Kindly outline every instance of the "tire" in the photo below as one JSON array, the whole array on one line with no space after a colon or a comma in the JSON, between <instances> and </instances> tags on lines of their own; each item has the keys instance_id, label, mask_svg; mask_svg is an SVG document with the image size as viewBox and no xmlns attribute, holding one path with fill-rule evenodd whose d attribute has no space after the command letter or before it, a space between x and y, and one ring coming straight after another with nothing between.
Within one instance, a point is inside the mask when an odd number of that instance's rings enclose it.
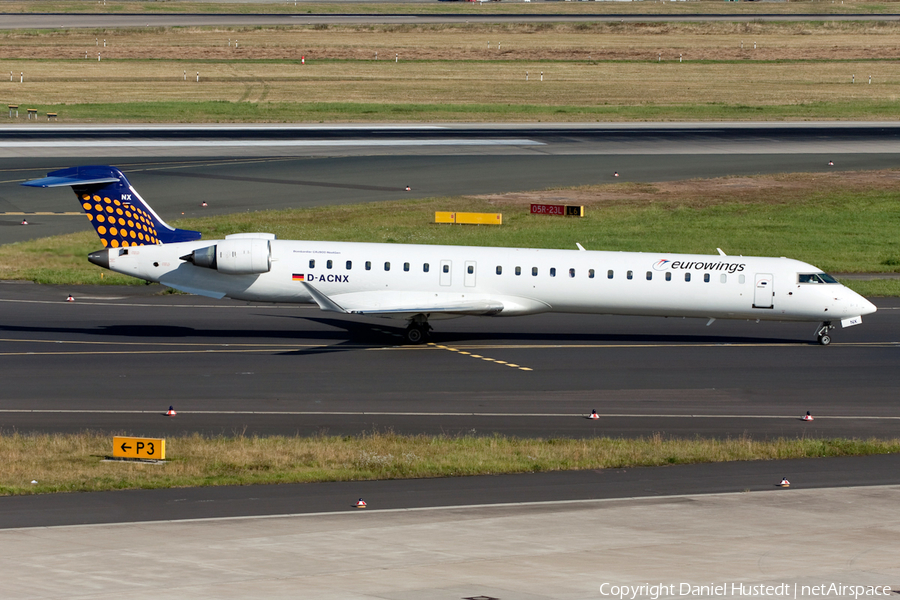
<instances>
[{"instance_id":1,"label":"tire","mask_svg":"<svg viewBox=\"0 0 900 600\"><path fill-rule=\"evenodd\" d=\"M406 341L411 344L419 344L423 342L425 337L424 330L419 327L411 326L407 328L405 336Z\"/></svg>"},{"instance_id":2,"label":"tire","mask_svg":"<svg viewBox=\"0 0 900 600\"><path fill-rule=\"evenodd\" d=\"M826 346L830 344L831 343L831 339L829 335L825 334L819 336L818 341L820 345Z\"/></svg>"}]
</instances>

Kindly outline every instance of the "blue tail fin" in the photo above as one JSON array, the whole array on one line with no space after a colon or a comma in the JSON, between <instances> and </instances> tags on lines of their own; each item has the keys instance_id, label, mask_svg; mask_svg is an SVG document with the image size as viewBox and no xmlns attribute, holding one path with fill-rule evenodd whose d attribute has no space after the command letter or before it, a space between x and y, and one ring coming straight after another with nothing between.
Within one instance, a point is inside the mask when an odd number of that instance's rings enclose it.
<instances>
[{"instance_id":1,"label":"blue tail fin","mask_svg":"<svg viewBox=\"0 0 900 600\"><path fill-rule=\"evenodd\" d=\"M173 228L164 222L144 201L118 169L108 166L84 166L64 169L48 173L47 177L26 182L21 185L36 187L56 187L71 186L76 194L83 209L94 227L104 246L120 247L181 242L201 239L201 232Z\"/></svg>"}]
</instances>

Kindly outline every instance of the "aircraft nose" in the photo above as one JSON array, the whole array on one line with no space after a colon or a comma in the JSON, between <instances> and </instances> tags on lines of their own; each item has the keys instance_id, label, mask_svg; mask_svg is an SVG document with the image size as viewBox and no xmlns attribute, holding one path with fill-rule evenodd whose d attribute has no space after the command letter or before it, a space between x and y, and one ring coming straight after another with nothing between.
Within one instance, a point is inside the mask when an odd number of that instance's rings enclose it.
<instances>
[{"instance_id":1,"label":"aircraft nose","mask_svg":"<svg viewBox=\"0 0 900 600\"><path fill-rule=\"evenodd\" d=\"M861 314L864 315L871 314L877 311L877 307L873 303L866 299L862 297L860 297L862 301L862 310Z\"/></svg>"}]
</instances>

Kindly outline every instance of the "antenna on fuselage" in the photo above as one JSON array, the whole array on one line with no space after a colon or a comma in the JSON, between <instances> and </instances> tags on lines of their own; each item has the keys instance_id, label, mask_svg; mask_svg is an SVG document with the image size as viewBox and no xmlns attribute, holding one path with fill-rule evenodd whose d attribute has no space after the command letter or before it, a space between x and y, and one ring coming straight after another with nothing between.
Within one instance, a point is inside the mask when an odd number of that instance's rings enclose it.
<instances>
[{"instance_id":1,"label":"antenna on fuselage","mask_svg":"<svg viewBox=\"0 0 900 600\"><path fill-rule=\"evenodd\" d=\"M716 248L719 254L719 255L723 256L727 256L725 252L720 248Z\"/></svg>"}]
</instances>

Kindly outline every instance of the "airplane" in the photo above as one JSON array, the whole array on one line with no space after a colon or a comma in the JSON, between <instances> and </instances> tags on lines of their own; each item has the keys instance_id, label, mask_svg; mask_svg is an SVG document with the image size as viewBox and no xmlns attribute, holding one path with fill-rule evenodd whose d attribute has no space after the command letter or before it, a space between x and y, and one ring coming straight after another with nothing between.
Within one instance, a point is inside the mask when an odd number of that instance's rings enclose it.
<instances>
[{"instance_id":1,"label":"airplane","mask_svg":"<svg viewBox=\"0 0 900 600\"><path fill-rule=\"evenodd\" d=\"M34 187L71 187L105 247L89 254L88 261L100 267L193 294L216 298L317 305L321 310L350 315L366 315L407 320L405 339L410 344L423 343L432 329L429 320L467 316L522 316L548 312L706 318L708 326L718 319L816 322L818 344L829 345L835 321L846 327L861 324L863 315L874 313L877 307L813 265L787 258L728 256L718 248L718 255L588 251L577 243L578 250L279 240L269 233L239 233L217 240L201 240L201 232L172 228L144 201L119 169L109 166L79 166L50 172L46 177L21 184Z\"/></svg>"}]
</instances>

